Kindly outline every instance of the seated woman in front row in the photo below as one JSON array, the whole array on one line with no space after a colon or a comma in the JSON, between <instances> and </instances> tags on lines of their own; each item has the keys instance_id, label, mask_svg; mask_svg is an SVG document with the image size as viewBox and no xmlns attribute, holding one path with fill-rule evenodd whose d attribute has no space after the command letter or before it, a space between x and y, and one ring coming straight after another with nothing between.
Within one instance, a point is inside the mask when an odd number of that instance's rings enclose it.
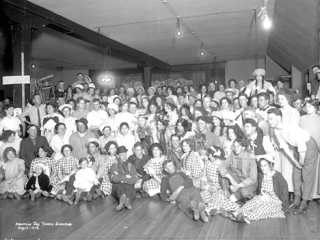
<instances>
[{"instance_id":1,"label":"seated woman in front row","mask_svg":"<svg viewBox=\"0 0 320 240\"><path fill-rule=\"evenodd\" d=\"M249 224L251 220L259 220L269 218L285 218L285 213L289 213L289 201L288 186L286 181L281 174L273 169L274 161L273 157L271 155L267 155L262 159L260 161L260 167L263 177L259 179L258 186L257 195L251 200L246 203L237 211L233 213L234 217L239 221L243 221Z\"/></svg>"},{"instance_id":2,"label":"seated woman in front row","mask_svg":"<svg viewBox=\"0 0 320 240\"><path fill-rule=\"evenodd\" d=\"M257 189L257 166L256 161L253 155L247 151L248 144L245 140L239 139L234 140L234 150L231 155L226 161L225 167L221 169L221 174L224 179L222 181L222 186L228 198L230 194L229 189L231 190L230 200L234 202L243 199L248 200L253 198Z\"/></svg>"},{"instance_id":3,"label":"seated woman in front row","mask_svg":"<svg viewBox=\"0 0 320 240\"><path fill-rule=\"evenodd\" d=\"M178 171L174 163L169 160L165 160L163 164L163 168L169 175L164 176L161 181L161 191L160 196L162 201L171 202L176 201L179 209L185 213L188 217L197 221L201 218L202 222L208 222L208 218L205 212L205 205L201 199L200 190L194 186L191 178L187 176L184 172ZM170 197L167 197L167 191L169 190L171 194Z\"/></svg>"},{"instance_id":4,"label":"seated woman in front row","mask_svg":"<svg viewBox=\"0 0 320 240\"><path fill-rule=\"evenodd\" d=\"M225 211L234 211L239 210L240 206L236 203L232 202L230 199L225 196L224 192L221 187L221 180L220 171L223 167L225 163L225 153L222 147L216 146L212 146L207 150L209 155L208 159L204 160L204 166L203 171L204 175L201 182L201 195L202 199L206 205L206 210L210 215L214 215L217 213L222 213L223 216L226 216L227 212Z\"/></svg>"},{"instance_id":5,"label":"seated woman in front row","mask_svg":"<svg viewBox=\"0 0 320 240\"><path fill-rule=\"evenodd\" d=\"M24 174L25 170L25 162L16 155L16 151L13 147L9 147L4 150L3 156L4 162L0 162L1 165L0 170L0 189L1 199L6 199L7 197L11 198L15 197L19 202L21 195L25 194L25 183L27 179L26 175Z\"/></svg>"}]
</instances>

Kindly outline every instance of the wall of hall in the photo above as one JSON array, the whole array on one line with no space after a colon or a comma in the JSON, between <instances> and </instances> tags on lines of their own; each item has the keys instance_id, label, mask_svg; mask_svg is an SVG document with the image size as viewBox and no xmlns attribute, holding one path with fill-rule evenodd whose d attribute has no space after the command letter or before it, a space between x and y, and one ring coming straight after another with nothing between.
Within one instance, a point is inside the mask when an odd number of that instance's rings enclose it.
<instances>
[{"instance_id":1,"label":"wall of hall","mask_svg":"<svg viewBox=\"0 0 320 240\"><path fill-rule=\"evenodd\" d=\"M236 79L237 81L241 79L247 80L253 78L252 72L256 69L256 60L254 59L250 59L246 60L227 61L226 68L226 86L230 79ZM265 70L265 59L258 59L258 67L260 68L264 68Z\"/></svg>"}]
</instances>

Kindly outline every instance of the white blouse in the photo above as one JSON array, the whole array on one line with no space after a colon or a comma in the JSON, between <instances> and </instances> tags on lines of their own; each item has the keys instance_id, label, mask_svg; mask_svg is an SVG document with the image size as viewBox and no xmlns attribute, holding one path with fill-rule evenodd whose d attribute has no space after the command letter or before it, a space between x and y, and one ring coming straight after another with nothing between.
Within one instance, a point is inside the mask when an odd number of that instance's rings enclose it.
<instances>
[{"instance_id":1,"label":"white blouse","mask_svg":"<svg viewBox=\"0 0 320 240\"><path fill-rule=\"evenodd\" d=\"M57 134L53 136L51 140L50 145L54 151L55 152L54 159L56 161L57 161L64 157L63 156L61 152L62 145L69 144L69 141L70 135L65 134L62 140L58 134Z\"/></svg>"}]
</instances>

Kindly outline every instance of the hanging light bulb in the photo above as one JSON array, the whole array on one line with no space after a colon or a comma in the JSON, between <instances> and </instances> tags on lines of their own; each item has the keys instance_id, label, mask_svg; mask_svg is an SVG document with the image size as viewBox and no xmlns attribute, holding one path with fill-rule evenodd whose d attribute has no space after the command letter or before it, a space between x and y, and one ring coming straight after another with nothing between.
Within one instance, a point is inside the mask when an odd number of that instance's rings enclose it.
<instances>
[{"instance_id":1,"label":"hanging light bulb","mask_svg":"<svg viewBox=\"0 0 320 240\"><path fill-rule=\"evenodd\" d=\"M266 13L263 21L263 26L265 29L269 29L271 27L272 23L268 17Z\"/></svg>"},{"instance_id":2,"label":"hanging light bulb","mask_svg":"<svg viewBox=\"0 0 320 240\"><path fill-rule=\"evenodd\" d=\"M204 56L205 54L203 47L203 43L201 43L200 52L200 56Z\"/></svg>"},{"instance_id":3,"label":"hanging light bulb","mask_svg":"<svg viewBox=\"0 0 320 240\"><path fill-rule=\"evenodd\" d=\"M177 29L176 30L177 36L181 36L182 34L181 30L180 29L180 20L178 16L177 21Z\"/></svg>"}]
</instances>

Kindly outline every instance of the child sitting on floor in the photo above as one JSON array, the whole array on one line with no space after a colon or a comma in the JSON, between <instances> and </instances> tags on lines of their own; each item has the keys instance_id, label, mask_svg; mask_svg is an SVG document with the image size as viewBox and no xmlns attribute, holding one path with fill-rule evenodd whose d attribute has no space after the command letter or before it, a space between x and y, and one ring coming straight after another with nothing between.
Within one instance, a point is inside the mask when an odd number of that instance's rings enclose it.
<instances>
[{"instance_id":1,"label":"child sitting on floor","mask_svg":"<svg viewBox=\"0 0 320 240\"><path fill-rule=\"evenodd\" d=\"M87 158L82 158L79 160L79 164L81 168L75 175L74 188L75 186L76 195L75 199L74 204L75 205L79 202L81 194L84 192L89 192L93 186L94 185L98 185L99 183L97 179L96 178L96 174L92 168L88 167L89 161Z\"/></svg>"},{"instance_id":2,"label":"child sitting on floor","mask_svg":"<svg viewBox=\"0 0 320 240\"><path fill-rule=\"evenodd\" d=\"M26 188L28 192L29 192L31 197L31 201L35 201L35 197L37 198L41 197L41 194L45 196L46 197L52 196L50 193L52 186L50 182L49 178L44 172L46 168L47 167L40 163L38 163L35 167L35 171L27 183Z\"/></svg>"},{"instance_id":3,"label":"child sitting on floor","mask_svg":"<svg viewBox=\"0 0 320 240\"><path fill-rule=\"evenodd\" d=\"M200 189L193 186L192 179L188 177L185 173L180 171L178 173L175 164L169 160L165 160L163 164L163 168L169 175L162 178L161 183L161 189L160 196L162 201L171 202L176 201L179 209L185 213L188 217L197 221L201 218L202 222L208 222L208 218L205 212L205 206L201 199L200 193ZM168 198L166 194L168 189L173 194Z\"/></svg>"}]
</instances>

